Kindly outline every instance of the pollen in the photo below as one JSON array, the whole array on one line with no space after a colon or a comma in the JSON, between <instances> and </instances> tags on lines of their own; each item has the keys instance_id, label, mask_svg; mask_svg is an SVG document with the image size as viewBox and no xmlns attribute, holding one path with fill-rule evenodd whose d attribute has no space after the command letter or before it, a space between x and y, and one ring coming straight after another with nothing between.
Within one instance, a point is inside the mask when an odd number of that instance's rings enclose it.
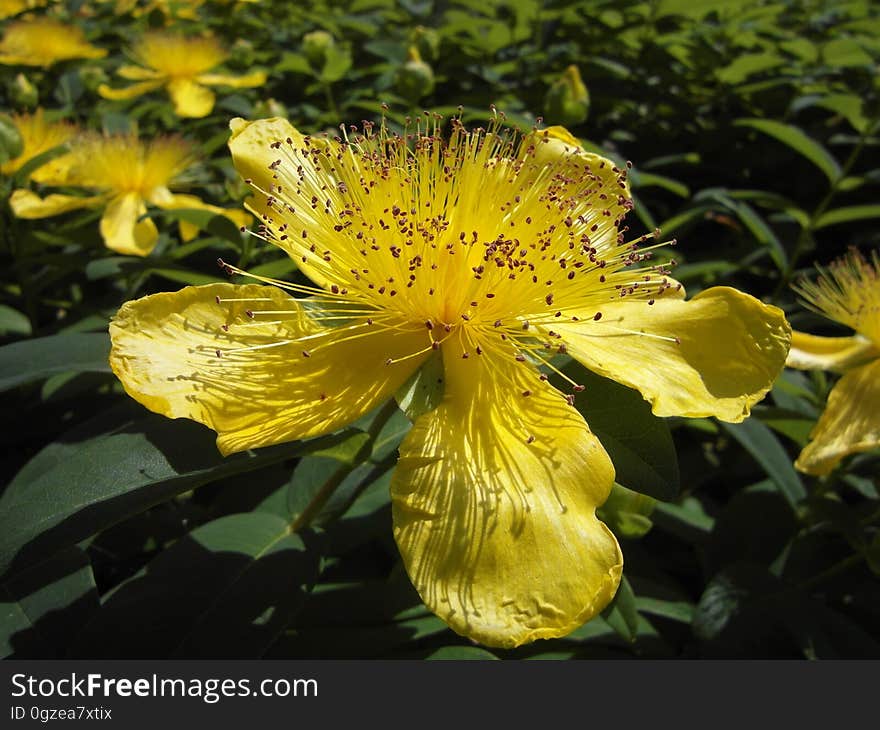
<instances>
[{"instance_id":1,"label":"pollen","mask_svg":"<svg viewBox=\"0 0 880 730\"><path fill-rule=\"evenodd\" d=\"M558 154L547 131L536 129L526 136L505 128L503 116L495 114L486 128L467 130L458 118L448 120L427 113L409 121L401 132L369 123L336 136L303 136L264 140L269 163L262 183L246 180L264 204L258 208L260 225L252 234L285 250L319 286L297 285L256 277L320 303L313 316L351 329L354 337L367 325L424 333L424 347L409 358L453 344L455 356L466 360L471 352L503 355L560 374L551 359L568 351L563 336L547 328L561 318L607 332L614 324L600 321L602 305L624 297L649 303L671 287L665 267L645 264L654 248L667 244L641 245L658 234L627 243L622 220L631 209L626 170L597 162L603 159L573 150ZM404 358L388 358L391 365Z\"/></svg>"}]
</instances>

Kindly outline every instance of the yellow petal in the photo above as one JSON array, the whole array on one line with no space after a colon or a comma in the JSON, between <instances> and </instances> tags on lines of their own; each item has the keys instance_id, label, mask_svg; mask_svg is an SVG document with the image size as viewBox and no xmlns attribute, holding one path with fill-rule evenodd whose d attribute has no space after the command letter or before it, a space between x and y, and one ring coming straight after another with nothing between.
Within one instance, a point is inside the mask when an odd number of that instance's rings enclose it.
<instances>
[{"instance_id":1,"label":"yellow petal","mask_svg":"<svg viewBox=\"0 0 880 730\"><path fill-rule=\"evenodd\" d=\"M266 73L262 71L258 71L249 74L237 76L222 74L205 74L199 75L196 79L198 82L206 85L221 85L236 88L244 88L260 86L264 85L267 79Z\"/></svg>"},{"instance_id":2,"label":"yellow petal","mask_svg":"<svg viewBox=\"0 0 880 730\"><path fill-rule=\"evenodd\" d=\"M595 508L608 497L615 474L608 456L579 413L525 364L514 368L485 354L464 360L444 344L446 390L442 405L420 417L402 444L391 487L395 537L409 575L426 605L459 633L488 646L513 647L533 640L566 635L602 610L615 595L622 569L622 556L614 536L595 514Z\"/></svg>"},{"instance_id":3,"label":"yellow petal","mask_svg":"<svg viewBox=\"0 0 880 730\"><path fill-rule=\"evenodd\" d=\"M125 65L118 68L116 73L124 79L136 81L153 80L161 78L162 74L154 69L149 69L133 65Z\"/></svg>"},{"instance_id":4,"label":"yellow petal","mask_svg":"<svg viewBox=\"0 0 880 730\"><path fill-rule=\"evenodd\" d=\"M116 196L109 203L100 222L100 230L106 246L115 251L126 255L147 256L154 248L158 239L158 231L151 218L142 218L146 213L146 205L138 193L131 192Z\"/></svg>"},{"instance_id":5,"label":"yellow petal","mask_svg":"<svg viewBox=\"0 0 880 730\"><path fill-rule=\"evenodd\" d=\"M790 328L782 311L732 288L716 287L702 292L689 301L661 296L652 306L644 301L617 300L601 307L601 320L594 321L592 312L584 313L582 321L554 324L552 329L562 334L568 351L589 369L640 391L658 416L715 416L724 421L739 422L748 416L751 406L763 398L784 364L790 341Z\"/></svg>"},{"instance_id":6,"label":"yellow petal","mask_svg":"<svg viewBox=\"0 0 880 730\"><path fill-rule=\"evenodd\" d=\"M852 370L842 376L829 395L825 410L811 433L811 440L801 452L795 463L796 468L805 473L821 476L829 474L845 456L866 451L880 446L880 358Z\"/></svg>"},{"instance_id":7,"label":"yellow petal","mask_svg":"<svg viewBox=\"0 0 880 730\"><path fill-rule=\"evenodd\" d=\"M231 136L228 143L235 167L243 179L253 181L254 187L264 191L270 190L275 182L272 178L273 172L268 166L278 159L278 152L269 146L276 142L291 139L296 147L303 148L305 138L285 119L276 117L249 122L238 117L230 121ZM301 260L292 247L286 246L284 241L276 239L272 241L287 252L306 276L319 286L327 288L332 284L315 266ZM278 214L268 206L266 195L255 189L255 194L245 203L259 221L268 221ZM304 182L303 189L308 189L313 176L308 176ZM322 195L319 181L315 187L315 195ZM309 235L315 238L320 230L311 230ZM320 245L329 249L329 241L323 240ZM311 139L313 145L321 145L321 140Z\"/></svg>"},{"instance_id":8,"label":"yellow petal","mask_svg":"<svg viewBox=\"0 0 880 730\"><path fill-rule=\"evenodd\" d=\"M164 188L152 194L149 201L166 210L180 209L184 210L189 209L206 210L225 217L234 223L237 227L248 226L252 220L251 216L243 210L237 209L228 209L208 204L196 196L181 194L174 194ZM181 220L179 226L181 237L185 242L195 237L199 229L194 224Z\"/></svg>"},{"instance_id":9,"label":"yellow petal","mask_svg":"<svg viewBox=\"0 0 880 730\"><path fill-rule=\"evenodd\" d=\"M150 92L162 86L163 82L160 80L153 80L134 84L124 88L113 88L106 84L101 84L98 88L99 95L106 99L115 100L126 100L134 98Z\"/></svg>"},{"instance_id":10,"label":"yellow petal","mask_svg":"<svg viewBox=\"0 0 880 730\"><path fill-rule=\"evenodd\" d=\"M149 409L172 418L187 417L218 431L217 447L225 454L331 432L353 421L391 397L425 358L416 357L386 365L387 359L402 357L425 347L425 331L390 330L363 323L355 328L328 328L307 315L303 305L276 287L217 284L152 295L123 305L111 324L111 366L129 394ZM217 299L250 300L217 303ZM280 312L262 316L261 311Z\"/></svg>"},{"instance_id":11,"label":"yellow petal","mask_svg":"<svg viewBox=\"0 0 880 730\"><path fill-rule=\"evenodd\" d=\"M822 337L793 330L791 348L786 363L790 367L801 369L815 369L841 372L880 356L880 350L868 339L860 335L845 337Z\"/></svg>"},{"instance_id":12,"label":"yellow petal","mask_svg":"<svg viewBox=\"0 0 880 730\"><path fill-rule=\"evenodd\" d=\"M215 100L215 95L211 90L190 79L173 79L168 84L168 91L175 106L175 112L179 117L196 118L206 117L212 110Z\"/></svg>"},{"instance_id":13,"label":"yellow petal","mask_svg":"<svg viewBox=\"0 0 880 730\"><path fill-rule=\"evenodd\" d=\"M10 206L17 217L25 219L38 219L62 214L74 210L102 205L107 199L106 195L94 196L76 196L57 194L50 194L43 198L29 190L19 189L14 191L10 198Z\"/></svg>"}]
</instances>

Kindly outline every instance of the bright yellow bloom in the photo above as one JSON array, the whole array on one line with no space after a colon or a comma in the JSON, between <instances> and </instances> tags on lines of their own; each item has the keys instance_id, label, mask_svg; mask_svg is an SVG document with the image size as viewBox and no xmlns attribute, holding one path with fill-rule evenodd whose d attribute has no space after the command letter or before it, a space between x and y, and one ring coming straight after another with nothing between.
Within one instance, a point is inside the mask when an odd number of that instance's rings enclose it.
<instances>
[{"instance_id":1,"label":"bright yellow bloom","mask_svg":"<svg viewBox=\"0 0 880 730\"><path fill-rule=\"evenodd\" d=\"M390 398L433 352L443 357L444 395L439 407L419 417L402 444L392 486L394 533L407 570L426 605L456 631L486 645L507 647L566 634L597 614L615 596L623 560L615 537L594 513L611 491L615 468L569 396L553 388L540 368L565 351L600 373L639 389L661 415L679 414L741 421L770 387L787 354L790 331L781 311L730 288L717 287L685 303L681 289L658 268L631 269L646 257L622 239L620 221L631 207L625 172L583 149L559 127L520 140L494 124L489 131L466 132L456 119L448 142L435 129L407 140L370 129L350 142L304 136L280 118L250 122L233 119L230 146L236 167L257 192L252 209L263 222L262 235L292 256L315 285L213 285L154 295L123 305L111 325L111 365L129 394L157 413L196 420L218 431L218 447L224 454L337 430Z\"/></svg>"},{"instance_id":2,"label":"bright yellow bloom","mask_svg":"<svg viewBox=\"0 0 880 730\"><path fill-rule=\"evenodd\" d=\"M809 308L854 330L856 334L846 337L823 337L795 331L792 336L792 345L787 364L794 368L827 370L844 373L830 392L825 410L810 435L811 440L801 452L794 465L801 471L815 475L828 475L846 455L867 451L880 445L880 256L874 251L871 264L858 251L854 250L848 255L832 263L827 270L819 269L820 275L815 282L804 280L795 287Z\"/></svg>"},{"instance_id":3,"label":"bright yellow bloom","mask_svg":"<svg viewBox=\"0 0 880 730\"><path fill-rule=\"evenodd\" d=\"M71 140L77 133L75 126L67 122L49 122L45 120L43 109L38 109L32 114L11 114L12 120L22 138L23 148L20 155L0 165L0 172L6 176L12 175L32 159ZM30 179L43 184L64 184L73 156L68 153L61 155L41 166L30 174Z\"/></svg>"},{"instance_id":4,"label":"bright yellow bloom","mask_svg":"<svg viewBox=\"0 0 880 730\"><path fill-rule=\"evenodd\" d=\"M26 10L45 5L46 0L0 0L0 19L4 19L18 14Z\"/></svg>"},{"instance_id":5,"label":"bright yellow bloom","mask_svg":"<svg viewBox=\"0 0 880 730\"><path fill-rule=\"evenodd\" d=\"M195 118L207 116L213 109L216 95L205 86L219 85L237 88L260 86L266 82L266 73L259 71L241 76L234 76L207 72L225 61L228 56L215 37L198 37L188 38L170 33L155 32L146 34L131 51L140 65L121 66L116 72L123 78L137 82L127 88L115 89L103 83L98 90L102 97L115 100L131 99L162 87L166 88L173 102L177 116Z\"/></svg>"},{"instance_id":6,"label":"bright yellow bloom","mask_svg":"<svg viewBox=\"0 0 880 730\"><path fill-rule=\"evenodd\" d=\"M10 23L7 27L0 44L0 64L36 66L47 68L60 61L83 58L95 59L104 57L108 51L89 44L80 28L48 18L31 18Z\"/></svg>"},{"instance_id":7,"label":"bright yellow bloom","mask_svg":"<svg viewBox=\"0 0 880 730\"><path fill-rule=\"evenodd\" d=\"M91 207L105 209L99 226L105 245L117 252L130 255L146 256L153 250L158 239L158 231L151 218L146 217L148 203L163 209L204 209L230 218L237 226L246 225L250 219L243 211L226 209L207 204L195 196L172 193L169 188L193 160L189 145L176 137L160 138L146 144L133 135L98 136L86 135L71 144L73 157L64 184L97 192L91 196L52 194L42 198L29 190L21 189L14 191L9 201L13 211L20 218L35 219L58 215L72 210ZM197 229L192 224L180 222L180 232L184 240L192 239Z\"/></svg>"}]
</instances>

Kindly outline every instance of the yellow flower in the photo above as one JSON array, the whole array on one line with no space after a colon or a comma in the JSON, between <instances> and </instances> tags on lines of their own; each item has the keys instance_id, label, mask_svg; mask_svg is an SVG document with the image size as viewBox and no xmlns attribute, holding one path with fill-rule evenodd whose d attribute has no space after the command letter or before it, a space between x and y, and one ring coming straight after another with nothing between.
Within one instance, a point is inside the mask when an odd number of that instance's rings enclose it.
<instances>
[{"instance_id":1,"label":"yellow flower","mask_svg":"<svg viewBox=\"0 0 880 730\"><path fill-rule=\"evenodd\" d=\"M238 225L245 225L251 220L243 211L226 209L207 204L195 196L172 193L169 188L192 161L190 146L176 137L159 138L149 143L142 142L134 135L99 136L87 135L72 143L72 159L64 184L96 191L96 195L82 196L51 194L42 198L29 190L21 189L14 191L10 199L12 210L19 218L34 219L52 216L83 208L104 208L100 229L105 245L121 254L147 256L157 244L158 230L147 214L147 202L162 209L202 209L226 216ZM192 224L180 222L182 239L187 240L195 235L197 228Z\"/></svg>"},{"instance_id":2,"label":"yellow flower","mask_svg":"<svg viewBox=\"0 0 880 730\"><path fill-rule=\"evenodd\" d=\"M26 10L45 5L46 0L0 0L0 19L4 19L18 14Z\"/></svg>"},{"instance_id":3,"label":"yellow flower","mask_svg":"<svg viewBox=\"0 0 880 730\"><path fill-rule=\"evenodd\" d=\"M804 280L795 286L807 307L854 330L856 334L846 337L823 337L795 331L792 336L792 345L787 364L793 368L828 370L844 374L830 392L825 410L810 435L811 439L794 464L800 471L819 476L829 474L845 456L880 446L880 256L874 251L871 264L855 249L848 255L832 263L827 270L819 269L820 275L815 282Z\"/></svg>"},{"instance_id":4,"label":"yellow flower","mask_svg":"<svg viewBox=\"0 0 880 730\"><path fill-rule=\"evenodd\" d=\"M48 68L57 62L82 58L94 59L103 57L108 53L105 49L98 48L88 43L81 29L49 18L32 18L13 22L8 25L0 44L0 64L38 66Z\"/></svg>"},{"instance_id":5,"label":"yellow flower","mask_svg":"<svg viewBox=\"0 0 880 730\"><path fill-rule=\"evenodd\" d=\"M234 76L207 72L225 61L228 55L221 47L218 40L212 37L197 37L189 38L169 33L156 32L146 34L131 51L140 65L121 66L116 72L123 78L137 82L127 88L115 89L103 83L98 90L101 96L108 99L119 100L130 99L162 87L166 88L173 102L177 116L194 118L207 116L212 110L216 99L214 93L206 85L220 85L238 88L260 86L266 82L266 73L259 71L241 76Z\"/></svg>"},{"instance_id":6,"label":"yellow flower","mask_svg":"<svg viewBox=\"0 0 880 730\"><path fill-rule=\"evenodd\" d=\"M728 287L712 288L686 303L674 282L656 268L631 269L645 257L624 241L619 224L631 205L624 171L583 149L560 127L519 140L496 125L469 133L454 119L448 142L435 129L406 138L368 130L349 142L304 136L280 118L250 122L233 119L230 147L237 170L257 191L252 210L264 223L260 234L293 257L315 286L271 282L274 286L219 284L154 295L123 305L111 325L111 365L130 395L161 415L192 418L218 431L218 448L225 454L336 430L388 400L433 352L442 356L444 393L441 405L419 417L403 442L391 487L395 537L410 577L425 603L456 631L486 645L511 647L539 638L562 636L597 614L615 595L622 569L622 554L612 533L594 514L615 480L612 462L568 396L553 388L539 367L564 350L592 369L640 390L660 415L716 416L738 422L767 391L787 356L790 331L781 311Z\"/></svg>"},{"instance_id":7,"label":"yellow flower","mask_svg":"<svg viewBox=\"0 0 880 730\"><path fill-rule=\"evenodd\" d=\"M43 109L38 109L32 114L11 114L12 120L22 138L23 148L20 155L0 165L0 172L6 176L12 175L32 159L54 148L64 144L74 137L77 131L73 124L66 122L49 122L45 120ZM38 168L30 174L30 179L43 184L64 184L73 156L68 153L55 158Z\"/></svg>"}]
</instances>

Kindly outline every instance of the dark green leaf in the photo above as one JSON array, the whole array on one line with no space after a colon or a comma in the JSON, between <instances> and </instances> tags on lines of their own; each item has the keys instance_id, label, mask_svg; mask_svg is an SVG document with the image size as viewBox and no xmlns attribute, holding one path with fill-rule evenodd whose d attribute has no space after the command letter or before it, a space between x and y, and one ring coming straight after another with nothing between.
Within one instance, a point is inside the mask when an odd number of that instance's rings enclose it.
<instances>
[{"instance_id":1,"label":"dark green leaf","mask_svg":"<svg viewBox=\"0 0 880 730\"><path fill-rule=\"evenodd\" d=\"M110 343L108 333L75 333L57 335L27 340L0 347L0 392L22 384L43 379L55 374L65 372L110 372L109 357Z\"/></svg>"},{"instance_id":2,"label":"dark green leaf","mask_svg":"<svg viewBox=\"0 0 880 730\"><path fill-rule=\"evenodd\" d=\"M602 612L602 616L618 635L627 641L633 642L637 639L639 620L635 595L625 575L621 580L618 590L611 604Z\"/></svg>"},{"instance_id":3,"label":"dark green leaf","mask_svg":"<svg viewBox=\"0 0 880 730\"><path fill-rule=\"evenodd\" d=\"M830 153L819 143L795 126L776 121L765 119L738 119L733 123L739 126L745 126L750 127L769 135L786 145L807 159L815 165L833 182L840 176L840 166Z\"/></svg>"}]
</instances>

